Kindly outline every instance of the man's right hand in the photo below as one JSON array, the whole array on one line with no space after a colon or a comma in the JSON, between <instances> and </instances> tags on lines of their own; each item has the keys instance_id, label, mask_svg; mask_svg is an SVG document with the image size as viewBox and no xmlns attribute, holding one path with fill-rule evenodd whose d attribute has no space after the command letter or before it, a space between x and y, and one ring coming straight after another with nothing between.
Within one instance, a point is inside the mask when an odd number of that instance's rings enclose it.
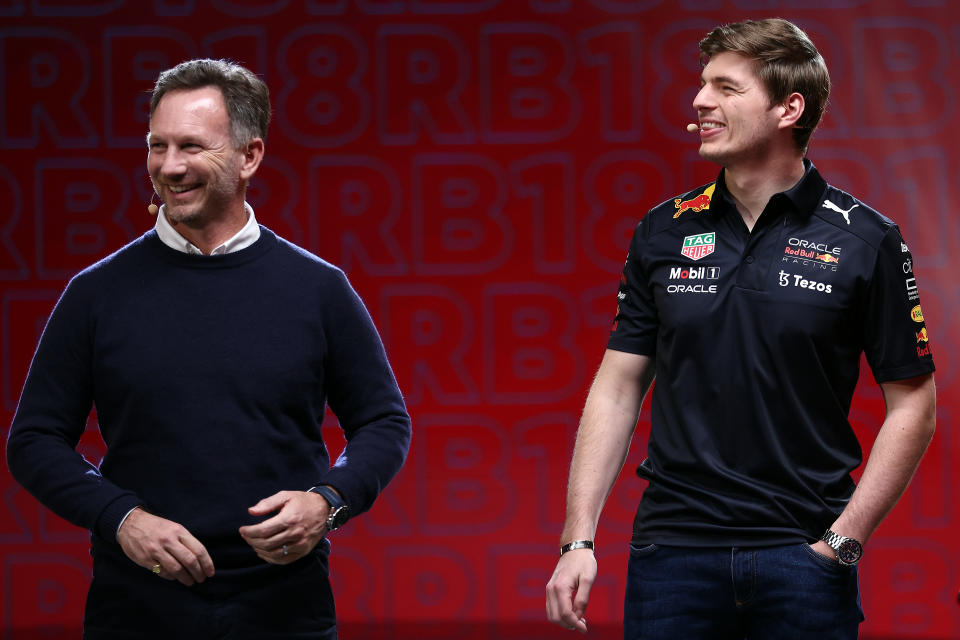
<instances>
[{"instance_id":1,"label":"man's right hand","mask_svg":"<svg viewBox=\"0 0 960 640\"><path fill-rule=\"evenodd\" d=\"M136 564L151 571L156 565L160 566L160 577L170 580L177 580L185 585L190 586L214 575L214 565L205 547L184 527L177 523L151 514L138 507L127 516L117 533L117 540L125 554Z\"/></svg>"},{"instance_id":2,"label":"man's right hand","mask_svg":"<svg viewBox=\"0 0 960 640\"><path fill-rule=\"evenodd\" d=\"M597 574L597 562L591 549L576 549L562 555L546 588L546 606L547 616L550 621L571 630L577 630L584 634L588 631L584 615L589 597L589 593Z\"/></svg>"}]
</instances>

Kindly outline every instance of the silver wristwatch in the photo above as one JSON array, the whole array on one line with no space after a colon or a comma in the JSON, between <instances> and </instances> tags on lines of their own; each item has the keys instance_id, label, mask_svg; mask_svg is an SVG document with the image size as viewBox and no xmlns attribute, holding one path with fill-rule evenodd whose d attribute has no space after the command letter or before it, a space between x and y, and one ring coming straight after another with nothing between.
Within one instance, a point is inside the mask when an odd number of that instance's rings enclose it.
<instances>
[{"instance_id":1,"label":"silver wristwatch","mask_svg":"<svg viewBox=\"0 0 960 640\"><path fill-rule=\"evenodd\" d=\"M863 553L863 548L860 542L855 539L839 535L828 529L820 539L824 541L837 553L839 563L844 566L855 566L861 558Z\"/></svg>"},{"instance_id":2,"label":"silver wristwatch","mask_svg":"<svg viewBox=\"0 0 960 640\"><path fill-rule=\"evenodd\" d=\"M330 507L326 526L328 533L339 529L350 517L349 508L341 497L331 488L324 485L320 485L311 488L309 491L320 494L328 503Z\"/></svg>"}]
</instances>

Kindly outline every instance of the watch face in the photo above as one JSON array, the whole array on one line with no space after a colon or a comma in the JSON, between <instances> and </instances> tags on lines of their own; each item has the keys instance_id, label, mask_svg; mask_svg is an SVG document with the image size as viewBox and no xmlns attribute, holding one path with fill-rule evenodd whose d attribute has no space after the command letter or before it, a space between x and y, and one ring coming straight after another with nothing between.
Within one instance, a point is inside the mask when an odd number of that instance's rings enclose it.
<instances>
[{"instance_id":1,"label":"watch face","mask_svg":"<svg viewBox=\"0 0 960 640\"><path fill-rule=\"evenodd\" d=\"M860 543L852 539L847 539L842 542L837 550L838 557L841 562L845 564L854 564L858 562L862 554L862 547Z\"/></svg>"},{"instance_id":2,"label":"watch face","mask_svg":"<svg viewBox=\"0 0 960 640\"><path fill-rule=\"evenodd\" d=\"M336 508L328 515L328 527L331 531L337 529L345 523L349 516L349 511L345 505Z\"/></svg>"}]
</instances>

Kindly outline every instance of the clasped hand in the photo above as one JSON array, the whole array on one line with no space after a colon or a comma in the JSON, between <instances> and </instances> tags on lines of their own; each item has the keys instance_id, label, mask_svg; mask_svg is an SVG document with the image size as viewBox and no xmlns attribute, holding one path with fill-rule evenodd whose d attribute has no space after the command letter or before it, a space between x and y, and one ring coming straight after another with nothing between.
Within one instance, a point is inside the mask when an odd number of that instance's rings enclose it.
<instances>
[{"instance_id":1,"label":"clasped hand","mask_svg":"<svg viewBox=\"0 0 960 640\"><path fill-rule=\"evenodd\" d=\"M291 491L281 491L259 502L249 509L250 515L261 516L276 512L274 516L258 524L241 527L239 533L254 550L261 559L274 564L288 564L310 553L326 532L326 523L330 506L323 497L313 492Z\"/></svg>"},{"instance_id":2,"label":"clasped hand","mask_svg":"<svg viewBox=\"0 0 960 640\"><path fill-rule=\"evenodd\" d=\"M247 510L253 516L275 515L257 524L241 527L238 532L262 560L273 564L288 564L310 553L325 533L329 506L324 498L316 493L297 491L281 491L262 500ZM138 507L129 514L117 533L117 540L125 554L135 563L149 570L159 567L158 576L170 580L177 580L188 587L214 575L214 564L205 546L181 524L152 514Z\"/></svg>"}]
</instances>

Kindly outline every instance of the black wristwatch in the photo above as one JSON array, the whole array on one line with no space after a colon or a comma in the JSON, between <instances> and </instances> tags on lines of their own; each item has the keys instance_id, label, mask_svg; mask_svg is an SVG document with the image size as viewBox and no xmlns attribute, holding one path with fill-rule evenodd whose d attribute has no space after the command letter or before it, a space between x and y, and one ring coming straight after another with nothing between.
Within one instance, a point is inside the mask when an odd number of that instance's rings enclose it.
<instances>
[{"instance_id":1,"label":"black wristwatch","mask_svg":"<svg viewBox=\"0 0 960 640\"><path fill-rule=\"evenodd\" d=\"M325 485L319 485L310 489L310 491L317 493L323 497L328 503L330 507L326 525L327 531L333 531L339 529L349 518L349 508L337 492Z\"/></svg>"},{"instance_id":2,"label":"black wristwatch","mask_svg":"<svg viewBox=\"0 0 960 640\"><path fill-rule=\"evenodd\" d=\"M837 553L839 563L844 566L855 566L861 558L863 553L863 549L861 543L855 539L839 535L828 529L820 539L824 541Z\"/></svg>"}]
</instances>

